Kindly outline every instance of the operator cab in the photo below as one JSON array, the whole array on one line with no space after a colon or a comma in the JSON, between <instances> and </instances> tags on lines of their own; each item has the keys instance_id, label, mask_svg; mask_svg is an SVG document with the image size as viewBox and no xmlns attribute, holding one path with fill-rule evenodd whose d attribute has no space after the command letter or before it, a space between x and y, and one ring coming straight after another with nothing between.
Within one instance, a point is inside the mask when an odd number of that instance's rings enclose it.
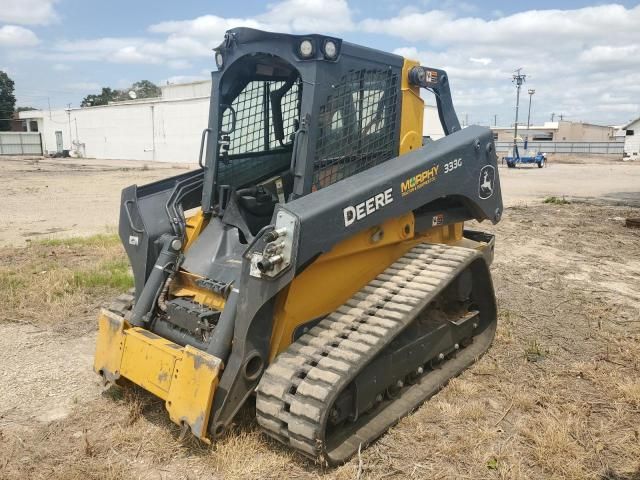
<instances>
[{"instance_id":1,"label":"operator cab","mask_svg":"<svg viewBox=\"0 0 640 480\"><path fill-rule=\"evenodd\" d=\"M321 35L285 35L243 28L229 30L222 44L215 49L218 71L211 73L213 78L206 165L204 173L202 211L222 218L223 223L240 229L242 240L250 240L264 227L270 224L276 205L295 200L397 156L399 151L400 117L400 81L404 60L399 56L376 51Z\"/></svg>"},{"instance_id":2,"label":"operator cab","mask_svg":"<svg viewBox=\"0 0 640 480\"><path fill-rule=\"evenodd\" d=\"M229 67L220 83L220 112L219 145L217 163L217 182L221 204L225 205L230 201L237 204L240 213L251 235L256 235L259 230L270 222L276 204L285 202L291 193L293 182L291 164L295 135L299 127L302 93L302 83L298 70L281 58L274 55L258 53L240 58Z\"/></svg>"}]
</instances>

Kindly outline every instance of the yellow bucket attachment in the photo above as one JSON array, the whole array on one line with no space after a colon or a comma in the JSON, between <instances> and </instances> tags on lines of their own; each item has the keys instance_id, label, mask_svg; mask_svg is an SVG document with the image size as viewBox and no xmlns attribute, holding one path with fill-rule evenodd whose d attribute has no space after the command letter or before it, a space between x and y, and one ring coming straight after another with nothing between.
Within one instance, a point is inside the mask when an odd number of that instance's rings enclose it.
<instances>
[{"instance_id":1,"label":"yellow bucket attachment","mask_svg":"<svg viewBox=\"0 0 640 480\"><path fill-rule=\"evenodd\" d=\"M94 370L110 382L114 382L122 376L164 400L166 408L172 421L181 426L188 425L194 435L205 442L210 443L207 430L215 390L217 386L222 363L220 359L198 349L188 346L182 347L142 328L132 327L121 317L106 310L101 310L98 322L99 326L95 359Z\"/></svg>"}]
</instances>

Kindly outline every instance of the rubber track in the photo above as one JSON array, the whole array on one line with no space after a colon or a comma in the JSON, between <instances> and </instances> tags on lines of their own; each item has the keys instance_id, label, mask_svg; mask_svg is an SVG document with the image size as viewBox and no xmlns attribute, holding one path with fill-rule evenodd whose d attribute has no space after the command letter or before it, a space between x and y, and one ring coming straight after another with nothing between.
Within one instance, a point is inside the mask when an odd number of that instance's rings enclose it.
<instances>
[{"instance_id":1,"label":"rubber track","mask_svg":"<svg viewBox=\"0 0 640 480\"><path fill-rule=\"evenodd\" d=\"M334 464L336 459L327 458L324 434L330 409L340 393L374 357L414 320L419 313L463 270L480 255L475 249L435 244L420 244L401 257L353 296L344 304L296 341L269 366L258 385L256 404L258 421L266 433L287 445L316 460ZM361 438L357 431L350 440L353 449L371 442L375 438Z\"/></svg>"}]
</instances>

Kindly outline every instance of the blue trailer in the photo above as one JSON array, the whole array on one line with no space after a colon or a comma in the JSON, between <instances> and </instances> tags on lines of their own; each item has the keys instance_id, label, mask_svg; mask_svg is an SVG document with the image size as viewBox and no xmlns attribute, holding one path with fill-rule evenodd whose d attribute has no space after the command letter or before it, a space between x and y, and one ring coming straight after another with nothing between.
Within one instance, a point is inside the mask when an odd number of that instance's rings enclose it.
<instances>
[{"instance_id":1,"label":"blue trailer","mask_svg":"<svg viewBox=\"0 0 640 480\"><path fill-rule=\"evenodd\" d=\"M503 157L503 161L506 161L508 168L515 168L517 164L537 164L538 168L543 168L546 164L547 157L544 153L533 150L525 151L525 155L520 155L519 150L515 147L515 153L512 151L510 156Z\"/></svg>"}]
</instances>

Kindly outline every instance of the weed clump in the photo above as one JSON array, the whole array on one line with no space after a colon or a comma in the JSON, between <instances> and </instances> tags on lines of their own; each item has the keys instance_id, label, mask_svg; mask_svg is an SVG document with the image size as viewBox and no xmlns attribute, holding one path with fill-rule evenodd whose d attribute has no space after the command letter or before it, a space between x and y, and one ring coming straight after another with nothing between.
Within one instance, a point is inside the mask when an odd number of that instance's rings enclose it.
<instances>
[{"instance_id":1,"label":"weed clump","mask_svg":"<svg viewBox=\"0 0 640 480\"><path fill-rule=\"evenodd\" d=\"M0 310L4 313L0 322L27 322L69 331L78 323L93 322L101 305L108 304L110 299L133 287L133 279L127 258L117 235L105 233L88 237L79 237L34 241L24 248L2 248L2 256L6 261L0 261ZM85 332L88 324L79 329Z\"/></svg>"},{"instance_id":2,"label":"weed clump","mask_svg":"<svg viewBox=\"0 0 640 480\"><path fill-rule=\"evenodd\" d=\"M567 200L566 200L564 196L562 198L554 196L549 196L551 197L546 197L543 201L543 203L547 204L564 205L571 204L571 202Z\"/></svg>"}]
</instances>

